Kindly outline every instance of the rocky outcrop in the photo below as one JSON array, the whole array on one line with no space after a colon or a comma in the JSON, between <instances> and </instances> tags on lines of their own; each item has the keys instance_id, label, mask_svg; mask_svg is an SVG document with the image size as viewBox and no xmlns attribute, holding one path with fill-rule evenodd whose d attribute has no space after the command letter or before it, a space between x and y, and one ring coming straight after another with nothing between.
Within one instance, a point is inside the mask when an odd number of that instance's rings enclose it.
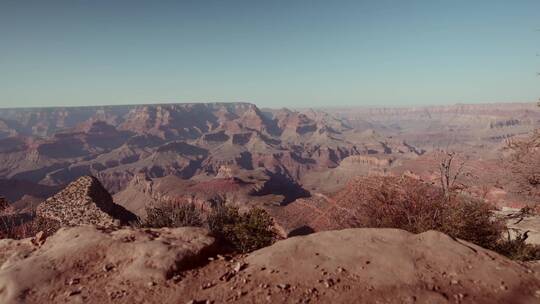
<instances>
[{"instance_id":1,"label":"rocky outcrop","mask_svg":"<svg viewBox=\"0 0 540 304\"><path fill-rule=\"evenodd\" d=\"M214 250L215 241L206 230L198 228L152 229L139 230L135 229L123 229L112 232L107 232L88 226L61 229L54 235L45 240L43 246L29 239L19 241L9 240L0 240L0 303L58 303L70 298L90 299L89 303L102 303L123 296L128 288L132 294L151 284L156 284L172 278L180 272L198 265Z\"/></svg>"},{"instance_id":2,"label":"rocky outcrop","mask_svg":"<svg viewBox=\"0 0 540 304\"><path fill-rule=\"evenodd\" d=\"M431 231L415 235L402 230L392 229L347 229L347 230L323 232L301 237L293 237L250 254L246 260L249 267L247 271L255 281L282 282L288 284L290 289L300 286L313 286L319 291L310 293L306 297L321 303L451 303L538 303L540 299L540 282L538 274L524 265L509 260L495 253L464 241L453 239L439 232Z\"/></svg>"},{"instance_id":3,"label":"rocky outcrop","mask_svg":"<svg viewBox=\"0 0 540 304\"><path fill-rule=\"evenodd\" d=\"M540 267L535 264L518 263L470 243L454 239L436 231L414 234L395 229L352 229L323 232L281 240L273 245L245 255L215 255L216 243L206 230L197 228L153 229L124 229L108 232L88 226L62 229L48 239L0 240L0 303L62 303L66 302L109 303L261 303L455 303L537 303L540 299Z\"/></svg>"},{"instance_id":4,"label":"rocky outcrop","mask_svg":"<svg viewBox=\"0 0 540 304\"><path fill-rule=\"evenodd\" d=\"M83 176L70 184L64 189L38 206L36 215L59 222L63 226L72 226L88 224L104 227L113 227L128 223L137 219L134 215L122 207L114 203L111 196L96 178L91 176Z\"/></svg>"}]
</instances>

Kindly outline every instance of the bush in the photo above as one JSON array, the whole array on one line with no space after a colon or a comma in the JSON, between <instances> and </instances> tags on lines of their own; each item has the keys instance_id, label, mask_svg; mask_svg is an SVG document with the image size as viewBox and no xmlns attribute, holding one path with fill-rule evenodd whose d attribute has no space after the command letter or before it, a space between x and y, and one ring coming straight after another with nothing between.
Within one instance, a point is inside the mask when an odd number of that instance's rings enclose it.
<instances>
[{"instance_id":1,"label":"bush","mask_svg":"<svg viewBox=\"0 0 540 304\"><path fill-rule=\"evenodd\" d=\"M361 179L355 183L351 193L346 193L344 197L338 198L338 201L349 205L347 214L340 214L337 220L341 219L343 227L349 227L400 228L415 233L419 233L434 228L441 222L444 215L435 203L441 198L439 193L431 187L408 178L402 179L387 177Z\"/></svg>"},{"instance_id":2,"label":"bush","mask_svg":"<svg viewBox=\"0 0 540 304\"><path fill-rule=\"evenodd\" d=\"M37 216L32 213L27 213L25 214L6 214L0 215L0 239L6 238L15 239L22 239L35 236L38 232L42 231L45 236L50 236L60 228L60 226L58 222Z\"/></svg>"},{"instance_id":3,"label":"bush","mask_svg":"<svg viewBox=\"0 0 540 304\"><path fill-rule=\"evenodd\" d=\"M234 251L243 253L252 251L272 244L276 235L273 230L273 223L272 219L267 212L261 209L252 209L246 213L242 214L239 212L238 208L221 205L212 209L205 218L206 224L211 232ZM165 205L157 207L151 207L146 209L147 215L146 219L138 224L139 226L153 228L195 226L203 226L204 221L200 211L192 204L184 204L179 206Z\"/></svg>"},{"instance_id":4,"label":"bush","mask_svg":"<svg viewBox=\"0 0 540 304\"><path fill-rule=\"evenodd\" d=\"M273 223L272 219L266 211L258 208L252 209L246 213L240 215L239 208L220 206L213 209L207 218L207 223L210 230L219 238L223 240L236 251L243 253L250 252L270 245L274 242L276 235L273 229Z\"/></svg>"},{"instance_id":5,"label":"bush","mask_svg":"<svg viewBox=\"0 0 540 304\"><path fill-rule=\"evenodd\" d=\"M540 246L538 245L527 244L525 241L527 238L527 232L518 235L512 239L508 234L508 238L504 240L499 240L493 250L512 259L517 260L527 261L536 260L540 260Z\"/></svg>"},{"instance_id":6,"label":"bush","mask_svg":"<svg viewBox=\"0 0 540 304\"><path fill-rule=\"evenodd\" d=\"M335 217L341 219L342 227L400 228L415 233L419 233L431 230L437 230L456 238L462 239L478 245L482 247L496 251L511 258L525 260L536 259L540 258L540 250L535 246L526 244L523 239L508 240L503 237L504 233L507 229L503 220L496 218L493 214L493 207L483 200L475 199L464 194L452 193L448 195L436 187L408 177L382 177L372 178L357 181L348 192L343 193L338 199L341 205L347 206L347 212L341 212Z\"/></svg>"},{"instance_id":7,"label":"bush","mask_svg":"<svg viewBox=\"0 0 540 304\"><path fill-rule=\"evenodd\" d=\"M505 184L505 188L524 196L535 202L540 198L540 130L536 130L526 138L515 140L509 140L507 148L510 154L503 163L506 168L508 173L504 179Z\"/></svg>"},{"instance_id":8,"label":"bush","mask_svg":"<svg viewBox=\"0 0 540 304\"><path fill-rule=\"evenodd\" d=\"M441 211L444 215L443 219L435 229L445 233L451 236L471 242L485 248L494 249L506 228L503 220L495 218L493 214L493 207L485 201L472 198L464 195L460 195L453 198L445 204L441 204L442 206Z\"/></svg>"},{"instance_id":9,"label":"bush","mask_svg":"<svg viewBox=\"0 0 540 304\"><path fill-rule=\"evenodd\" d=\"M170 227L179 227L192 226L199 227L203 225L203 221L200 212L193 203L188 204L183 204L178 206L174 206L169 204L156 207L150 207L146 208L147 217L142 223L143 227L155 228Z\"/></svg>"}]
</instances>

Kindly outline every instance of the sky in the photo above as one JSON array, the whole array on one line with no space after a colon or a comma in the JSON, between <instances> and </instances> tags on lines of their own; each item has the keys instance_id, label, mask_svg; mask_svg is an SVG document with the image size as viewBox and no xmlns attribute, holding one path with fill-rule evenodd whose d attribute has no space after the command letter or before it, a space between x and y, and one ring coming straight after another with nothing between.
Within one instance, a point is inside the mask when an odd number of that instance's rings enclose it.
<instances>
[{"instance_id":1,"label":"sky","mask_svg":"<svg viewBox=\"0 0 540 304\"><path fill-rule=\"evenodd\" d=\"M58 1L0 0L0 107L59 106L185 102L251 102L264 107L385 106L499 102L534 102L540 96L540 0L441 1L437 0L353 1L302 0L244 1L227 0L205 1L74 0Z\"/></svg>"}]
</instances>

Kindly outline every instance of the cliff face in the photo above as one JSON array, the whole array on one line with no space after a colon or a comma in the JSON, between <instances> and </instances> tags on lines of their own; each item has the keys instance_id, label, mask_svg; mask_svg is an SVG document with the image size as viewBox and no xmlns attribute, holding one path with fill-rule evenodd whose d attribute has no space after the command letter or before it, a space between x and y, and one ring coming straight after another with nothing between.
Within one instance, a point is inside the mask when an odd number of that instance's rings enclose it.
<instances>
[{"instance_id":1,"label":"cliff face","mask_svg":"<svg viewBox=\"0 0 540 304\"><path fill-rule=\"evenodd\" d=\"M371 117L382 116L401 116L406 115L429 116L446 114L467 115L487 115L498 116L511 113L516 114L531 113L536 113L537 116L540 111L536 103L494 103L490 104L461 104L438 106L397 107L360 107L338 108L328 108L327 112L344 114L349 112L351 115L363 113Z\"/></svg>"},{"instance_id":2,"label":"cliff face","mask_svg":"<svg viewBox=\"0 0 540 304\"><path fill-rule=\"evenodd\" d=\"M103 107L34 109L0 109L0 118L10 119L9 128L16 134L3 140L0 149L0 177L24 180L53 186L66 184L83 175L93 175L98 177L112 194L123 190L137 173L144 173L153 179L173 175L186 179L202 174L215 175L222 165L237 166L246 170L261 168L290 179L297 179L306 172L315 168L336 167L344 157L360 153L355 144L346 139L346 127L324 115L288 111L286 116L263 112L254 105L247 103L209 103L205 104L179 104Z\"/></svg>"},{"instance_id":3,"label":"cliff face","mask_svg":"<svg viewBox=\"0 0 540 304\"><path fill-rule=\"evenodd\" d=\"M10 122L12 128L16 130L19 134L28 136L31 135L45 137L52 135L61 130L72 128L85 121L92 120L99 120L111 123L117 123L129 110L132 106L97 106L95 107L65 107L43 108L26 108L0 109L0 118Z\"/></svg>"},{"instance_id":4,"label":"cliff face","mask_svg":"<svg viewBox=\"0 0 540 304\"><path fill-rule=\"evenodd\" d=\"M84 122L102 121L121 129L142 133L154 133L164 137L179 136L198 136L224 126L231 121L236 121L243 127L274 135L291 132L300 134L329 127L328 130L340 131L354 127L359 123L363 123L362 128L366 128L371 121L373 127L377 127L376 122L387 122L398 123L403 120L416 119L441 119L453 117L476 118L503 121L494 125L512 125L518 123L535 124L540 115L540 110L535 103L462 104L446 106L367 108L358 107L344 108L330 108L318 111L310 110L301 110L300 116L297 111L283 110L262 112L255 105L247 103L194 103L187 104L137 105L115 106L41 108L19 109L0 109L0 132L4 133L4 137L17 134L27 136L32 135L44 137L53 135L59 131L73 128Z\"/></svg>"}]
</instances>

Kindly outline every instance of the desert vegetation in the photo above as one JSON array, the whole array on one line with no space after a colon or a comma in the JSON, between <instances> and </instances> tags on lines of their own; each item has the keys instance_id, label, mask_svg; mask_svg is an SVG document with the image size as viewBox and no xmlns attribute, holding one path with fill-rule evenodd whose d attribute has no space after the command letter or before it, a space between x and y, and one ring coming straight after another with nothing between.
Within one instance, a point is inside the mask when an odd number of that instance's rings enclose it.
<instances>
[{"instance_id":1,"label":"desert vegetation","mask_svg":"<svg viewBox=\"0 0 540 304\"><path fill-rule=\"evenodd\" d=\"M540 258L540 247L526 243L526 232L510 239L508 229L505 224L504 220L495 216L493 206L482 200L470 196L465 193L453 191L447 192L436 186L408 177L378 177L357 180L345 196L341 198L349 207L347 212L340 213L338 217L344 227L400 228L415 233L419 233L431 230L437 230L456 238L462 239L498 252L514 259L529 260Z\"/></svg>"},{"instance_id":2,"label":"desert vegetation","mask_svg":"<svg viewBox=\"0 0 540 304\"><path fill-rule=\"evenodd\" d=\"M233 251L244 253L253 251L257 249L271 245L276 240L276 235L273 229L273 220L265 210L258 208L251 209L245 213L241 213L237 207L218 205L209 212L204 213L193 204L188 203L177 205L164 205L156 207L147 208L147 217L140 223L144 227L158 228L167 227L176 227L193 226L198 227L205 226L222 242Z\"/></svg>"},{"instance_id":3,"label":"desert vegetation","mask_svg":"<svg viewBox=\"0 0 540 304\"><path fill-rule=\"evenodd\" d=\"M59 229L60 227L58 223L52 220L37 216L33 213L14 213L0 212L0 239L6 238L15 239L22 239L30 237L33 237L40 232L47 236L51 235Z\"/></svg>"},{"instance_id":4,"label":"desert vegetation","mask_svg":"<svg viewBox=\"0 0 540 304\"><path fill-rule=\"evenodd\" d=\"M507 143L507 150L509 150L510 154L508 161L504 162L510 173L508 183L510 183L517 193L525 195L533 199L540 197L540 130L535 130L532 135L524 139L516 140L509 140Z\"/></svg>"},{"instance_id":5,"label":"desert vegetation","mask_svg":"<svg viewBox=\"0 0 540 304\"><path fill-rule=\"evenodd\" d=\"M35 236L38 232L42 231L46 234L52 234L59 228L54 223L43 218L36 216L34 212L28 213L16 213L6 198L0 196L0 239L6 238L17 239L21 239Z\"/></svg>"},{"instance_id":6,"label":"desert vegetation","mask_svg":"<svg viewBox=\"0 0 540 304\"><path fill-rule=\"evenodd\" d=\"M181 227L190 226L199 227L203 225L203 220L200 212L194 204L185 204L177 205L165 204L158 207L153 206L146 208L146 217L143 221L143 226L152 228L173 227Z\"/></svg>"},{"instance_id":7,"label":"desert vegetation","mask_svg":"<svg viewBox=\"0 0 540 304\"><path fill-rule=\"evenodd\" d=\"M271 245L276 240L276 235L273 229L273 221L269 214L264 210L259 208L252 209L245 213L240 213L238 208L229 206L220 206L213 209L208 216L207 221L209 229L221 239L226 241L232 248L233 250L244 253L253 251L257 249Z\"/></svg>"}]
</instances>

